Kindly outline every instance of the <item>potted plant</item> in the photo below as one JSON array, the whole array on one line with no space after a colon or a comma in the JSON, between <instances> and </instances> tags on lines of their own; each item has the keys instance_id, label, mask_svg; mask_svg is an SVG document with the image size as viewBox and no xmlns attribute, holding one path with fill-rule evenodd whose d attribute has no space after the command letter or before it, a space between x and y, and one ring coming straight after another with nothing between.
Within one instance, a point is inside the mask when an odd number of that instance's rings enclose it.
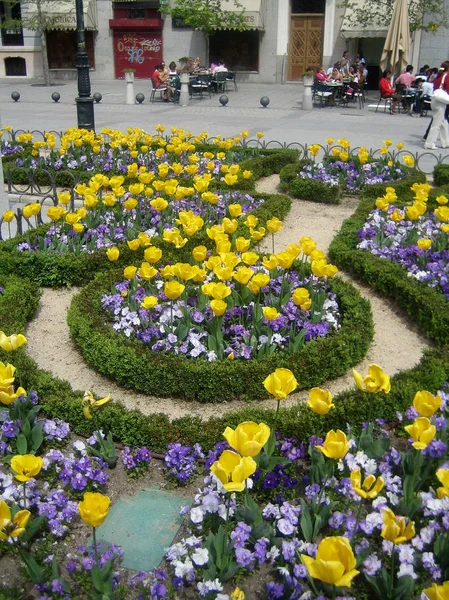
<instances>
[{"instance_id":1,"label":"potted plant","mask_svg":"<svg viewBox=\"0 0 449 600\"><path fill-rule=\"evenodd\" d=\"M127 83L130 82L132 83L134 81L135 69L131 68L126 68L122 70L125 76L125 80Z\"/></svg>"},{"instance_id":2,"label":"potted plant","mask_svg":"<svg viewBox=\"0 0 449 600\"><path fill-rule=\"evenodd\" d=\"M315 74L313 70L306 70L303 74L302 76L303 82L306 85L312 85Z\"/></svg>"}]
</instances>

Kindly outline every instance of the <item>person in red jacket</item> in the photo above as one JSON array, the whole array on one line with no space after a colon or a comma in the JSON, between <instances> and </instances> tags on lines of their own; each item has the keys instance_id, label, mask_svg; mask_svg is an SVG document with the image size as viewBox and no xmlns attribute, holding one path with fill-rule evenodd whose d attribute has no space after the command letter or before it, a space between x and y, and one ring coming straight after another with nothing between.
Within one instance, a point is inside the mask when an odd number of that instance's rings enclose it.
<instances>
[{"instance_id":1,"label":"person in red jacket","mask_svg":"<svg viewBox=\"0 0 449 600\"><path fill-rule=\"evenodd\" d=\"M379 84L380 93L382 98L392 98L392 104L390 110L391 114L396 114L396 109L397 105L401 100L401 95L397 93L391 85L390 76L391 78L391 71L385 70L382 75Z\"/></svg>"}]
</instances>

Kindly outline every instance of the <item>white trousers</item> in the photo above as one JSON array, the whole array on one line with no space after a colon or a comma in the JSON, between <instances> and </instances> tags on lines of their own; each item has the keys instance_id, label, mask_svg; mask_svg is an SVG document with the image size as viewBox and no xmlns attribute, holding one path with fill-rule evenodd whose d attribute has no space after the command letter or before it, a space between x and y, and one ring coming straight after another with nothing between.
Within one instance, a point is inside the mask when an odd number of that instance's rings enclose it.
<instances>
[{"instance_id":1,"label":"white trousers","mask_svg":"<svg viewBox=\"0 0 449 600\"><path fill-rule=\"evenodd\" d=\"M446 105L432 98L431 104L433 120L426 142L426 146L434 146L439 136L442 148L449 147L449 135L448 124L445 118Z\"/></svg>"}]
</instances>

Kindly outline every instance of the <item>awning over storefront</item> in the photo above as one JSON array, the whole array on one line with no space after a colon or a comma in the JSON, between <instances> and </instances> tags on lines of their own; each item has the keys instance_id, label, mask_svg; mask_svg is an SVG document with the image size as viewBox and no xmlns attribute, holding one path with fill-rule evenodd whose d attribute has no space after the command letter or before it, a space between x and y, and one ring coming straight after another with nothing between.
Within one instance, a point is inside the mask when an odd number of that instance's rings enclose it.
<instances>
[{"instance_id":1,"label":"awning over storefront","mask_svg":"<svg viewBox=\"0 0 449 600\"><path fill-rule=\"evenodd\" d=\"M385 38L388 30L388 25L368 24L370 23L365 24L355 23L353 17L355 13L355 10L363 8L364 0L352 0L351 5L346 8L340 32L343 37L348 38Z\"/></svg>"},{"instance_id":2,"label":"awning over storefront","mask_svg":"<svg viewBox=\"0 0 449 600\"><path fill-rule=\"evenodd\" d=\"M41 8L42 18L45 30L76 30L76 19L75 2L64 1L44 0L41 4ZM97 19L96 0L83 0L84 26L86 30L97 30ZM27 18L39 25L37 16L36 5L28 4L28 14Z\"/></svg>"},{"instance_id":3,"label":"awning over storefront","mask_svg":"<svg viewBox=\"0 0 449 600\"><path fill-rule=\"evenodd\" d=\"M262 30L264 29L262 0L238 0L238 2L241 6L236 6L234 0L221 0L221 10L238 13L243 13L243 16L248 27L252 29L258 29Z\"/></svg>"}]
</instances>

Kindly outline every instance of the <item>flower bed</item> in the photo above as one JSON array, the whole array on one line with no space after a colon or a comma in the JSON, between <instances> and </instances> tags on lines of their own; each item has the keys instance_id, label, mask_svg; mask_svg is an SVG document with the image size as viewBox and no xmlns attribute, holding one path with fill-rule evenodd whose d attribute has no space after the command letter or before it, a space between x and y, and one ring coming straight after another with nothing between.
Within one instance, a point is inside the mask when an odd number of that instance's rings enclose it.
<instances>
[{"instance_id":1,"label":"flower bed","mask_svg":"<svg viewBox=\"0 0 449 600\"><path fill-rule=\"evenodd\" d=\"M376 289L387 296L393 298L422 328L425 333L439 344L449 344L449 321L448 300L436 290L429 287L408 276L407 271L400 266L363 250L357 249L360 239L357 232L362 230L369 215L375 207L376 199L368 191L362 194L362 199L358 208L351 219L347 220L340 231L332 242L329 252L331 259L340 267L350 272L366 281ZM410 188L413 183L413 178L405 182L399 182L390 186L397 190L398 198L397 204L400 208L409 200L411 192ZM421 182L422 178L418 175L417 182Z\"/></svg>"},{"instance_id":2,"label":"flower bed","mask_svg":"<svg viewBox=\"0 0 449 600\"><path fill-rule=\"evenodd\" d=\"M269 599L307 597L313 600L329 598L411 598L423 592L423 600L433 600L443 594L449 575L447 556L449 545L448 522L449 474L447 459L447 418L449 395L446 388L435 395L419 389L404 415L398 412L392 425L381 419L363 425L360 435L331 430L324 437L294 438L275 435L278 413L265 422L241 422L222 431L225 440L214 445L205 460L206 477L192 504L180 511L186 517L181 535L167 550L164 563L152 572L138 575L119 567L124 552L114 544L105 550L96 546L96 531L108 517L114 473L102 457L106 437L99 431L85 442L71 440L68 424L39 415L38 395L34 392L9 401L17 373L11 364L0 363L1 432L0 459L4 468L0 477L2 527L0 533L1 552L24 565L20 588L26 582L33 595L41 600L77 595L159 599L200 597L210 600L231 600L265 596ZM198 471L205 452L197 443L193 448L176 443L165 448L164 462L172 477L183 484ZM393 380L374 364L366 376L353 372L359 393L384 402L400 380ZM339 410L340 397L335 399L325 390L313 389L306 408L321 427L329 414ZM146 474L154 458L147 447L124 448L121 457L131 479ZM267 376L264 385L278 400L294 390L297 383L292 374L281 369ZM76 410L99 426L99 414L110 398L95 400L88 392L76 402ZM5 598L20 597L12 576L3 593ZM93 531L93 545L78 546L76 540L89 533ZM391 433L392 427L409 435L407 446Z\"/></svg>"},{"instance_id":3,"label":"flower bed","mask_svg":"<svg viewBox=\"0 0 449 600\"><path fill-rule=\"evenodd\" d=\"M232 346L226 350L221 336L223 317L213 317L209 308L205 313L205 320L211 319L209 327L210 331L205 358L188 359L182 352L156 352L149 350L142 341L116 333L107 323L103 309L104 295L116 281L112 276L103 276L88 285L73 299L68 318L71 334L86 358L99 371L115 378L119 383L160 396L171 396L194 399L205 402L216 402L242 398L254 399L265 396L260 381L276 366L285 365L300 374L301 387L310 387L326 379L343 373L364 356L372 335L372 323L367 304L351 286L339 280L329 282L330 290L337 295L342 327L336 333L310 341L301 349L302 340L300 335L291 340L291 354L274 350L271 344L260 345L259 339L253 341L257 352L252 360L236 360L240 353L245 354L245 347ZM249 331L249 340L261 328L273 337L274 334L262 316L261 297L236 282L235 289L248 295L249 310L253 311L257 305L259 325L252 322ZM300 326L308 313L293 307L288 290L289 286L284 280L286 315L290 310L302 315ZM209 362L206 354L213 351L218 355L228 356L231 351L236 358ZM177 327L182 327L186 337L185 322L188 316L180 312ZM316 295L317 306L323 307L324 298L323 291ZM163 303L166 307L166 322L171 316L171 307L166 298ZM141 311L140 315L146 319L150 313ZM273 286L283 285L274 278ZM137 282L133 284L133 290L138 291ZM292 282L299 281L294 273ZM195 307L191 306L189 310L192 315ZM202 303L207 299L201 293ZM228 295L231 305L233 296Z\"/></svg>"},{"instance_id":4,"label":"flower bed","mask_svg":"<svg viewBox=\"0 0 449 600\"><path fill-rule=\"evenodd\" d=\"M401 265L408 272L409 276L440 292L449 300L449 209L447 196L440 194L436 199L439 206L432 212L426 205L430 188L429 184L417 184L413 187L417 199L403 210L397 208L394 203L397 198L393 189L387 188L385 196L378 198L376 202L377 208L371 212L363 227L358 233L360 241L356 248L368 251L372 254Z\"/></svg>"},{"instance_id":5,"label":"flower bed","mask_svg":"<svg viewBox=\"0 0 449 600\"><path fill-rule=\"evenodd\" d=\"M380 150L380 157L376 157L362 146L357 152L351 149L348 141L344 139L338 140L338 146L333 146L334 140L328 138L324 156L318 163L315 158L322 149L320 145L314 144L308 147L308 151L312 157L299 162L294 165L288 165L281 171L281 189L290 193L294 196L302 199L327 203L339 203L342 194L357 194L366 187L380 183L391 182L402 179L408 174L414 162L410 155L403 156L404 164L399 161L399 152L388 149L392 144L391 140L385 140L384 145ZM397 144L398 150L402 150L403 144Z\"/></svg>"}]
</instances>

